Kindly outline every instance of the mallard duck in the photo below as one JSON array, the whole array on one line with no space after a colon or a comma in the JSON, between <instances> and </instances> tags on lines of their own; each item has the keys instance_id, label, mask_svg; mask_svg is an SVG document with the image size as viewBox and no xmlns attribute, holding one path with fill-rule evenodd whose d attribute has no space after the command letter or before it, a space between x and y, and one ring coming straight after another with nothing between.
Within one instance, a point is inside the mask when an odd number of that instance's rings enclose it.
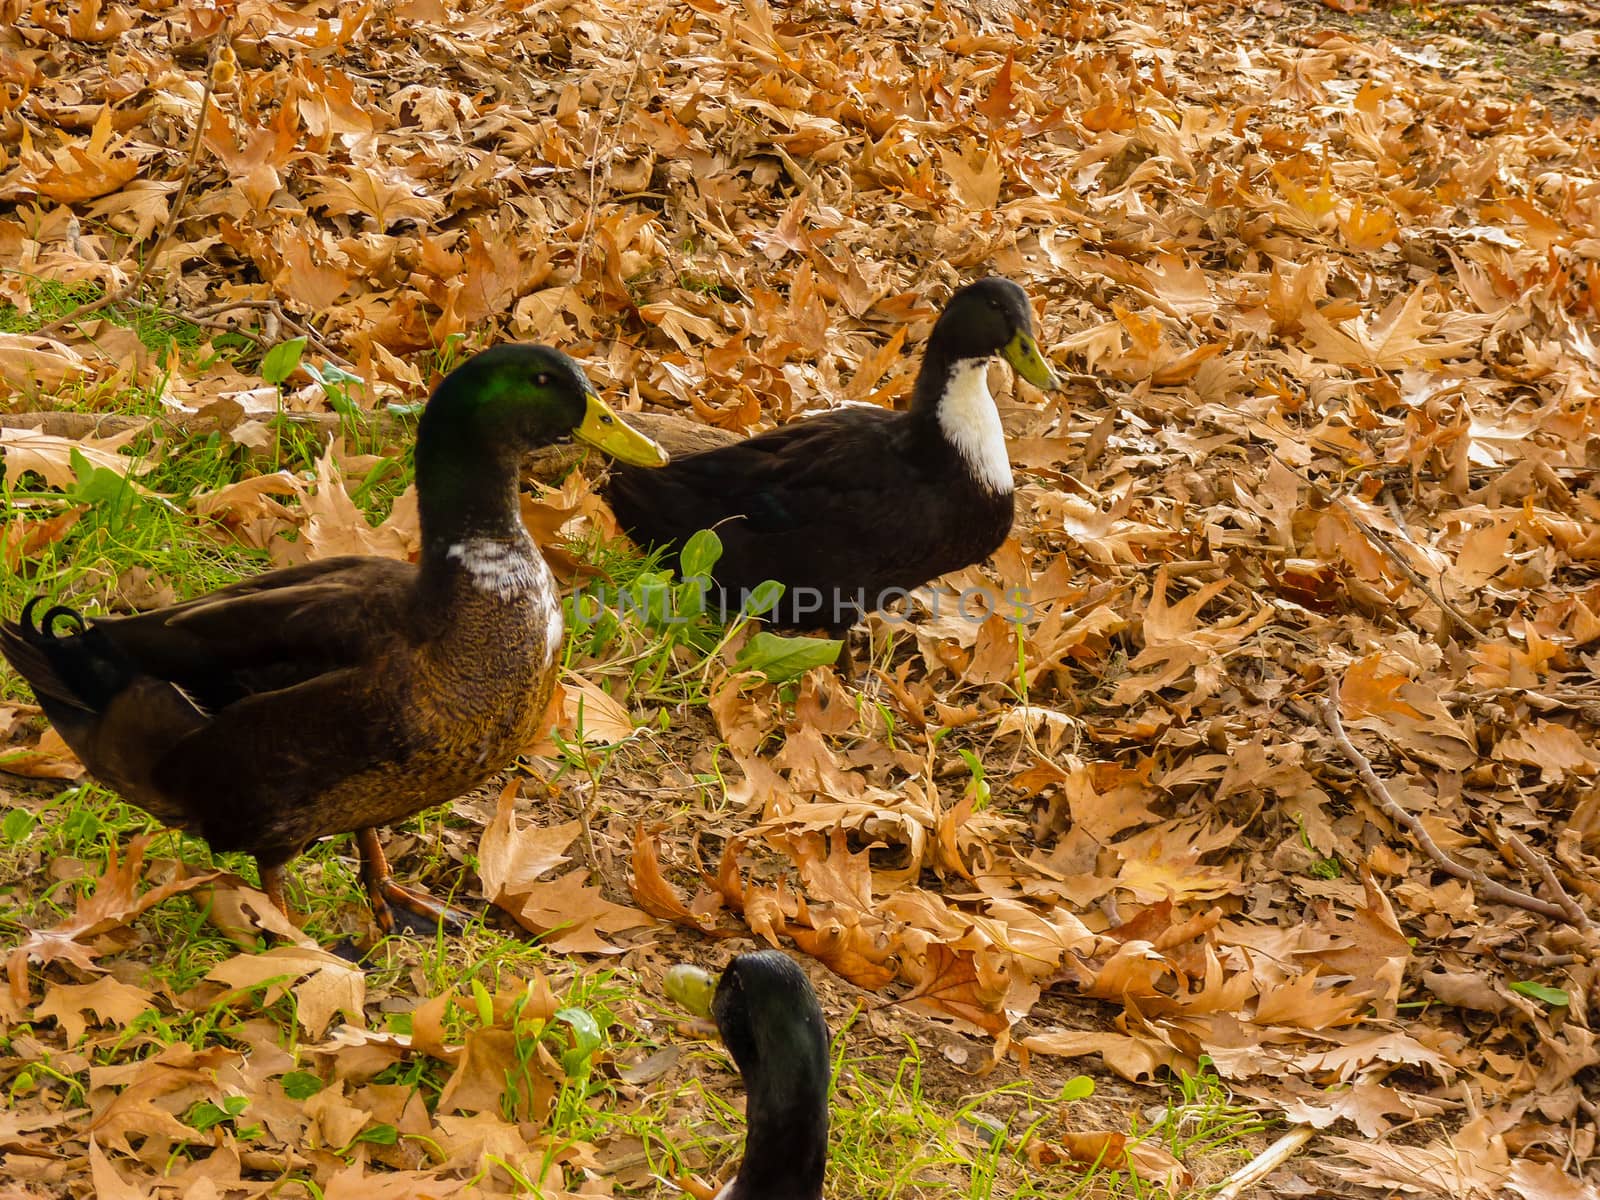
<instances>
[{"instance_id":1,"label":"mallard duck","mask_svg":"<svg viewBox=\"0 0 1600 1200\"><path fill-rule=\"evenodd\" d=\"M520 520L517 467L523 451L571 434L622 460L645 467L666 461L658 446L619 420L570 358L544 346L508 344L479 353L446 376L421 416L414 455L422 547L417 565L375 557L336 557L269 572L174 606L133 616L87 618L61 605L34 616L42 597L28 602L19 621L0 624L0 652L29 683L46 715L91 773L160 820L200 835L215 849L254 854L265 893L285 912L285 864L316 838L356 831L364 880L379 928L393 929L391 902L434 921L450 915L436 901L393 880L375 828L458 797L500 771L530 739L552 696L564 628L554 578Z\"/></svg>"},{"instance_id":2,"label":"mallard duck","mask_svg":"<svg viewBox=\"0 0 1600 1200\"><path fill-rule=\"evenodd\" d=\"M787 955L772 949L735 956L713 987L710 975L696 967L678 966L669 971L668 992L699 1015L712 1017L745 1082L747 1133L743 1158L735 1179L720 1192L715 1200L821 1200L829 1126L828 1096L831 1072L828 1030L816 996L804 972Z\"/></svg>"},{"instance_id":3,"label":"mallard duck","mask_svg":"<svg viewBox=\"0 0 1600 1200\"><path fill-rule=\"evenodd\" d=\"M732 445L680 456L660 472L615 468L604 492L622 528L640 545L666 547L670 558L696 530L712 528L723 545L713 573L721 594L710 599L726 613L738 611L744 594L770 578L786 585L785 596L766 619L780 628L823 628L838 637L867 612L943 574L983 560L1003 543L1013 521L1013 481L1002 426L987 384L987 362L998 353L1035 387L1054 388L1057 382L1037 348L1028 298L1016 283L994 276L962 288L951 297L927 340L909 409L901 413L855 404L786 425Z\"/></svg>"}]
</instances>

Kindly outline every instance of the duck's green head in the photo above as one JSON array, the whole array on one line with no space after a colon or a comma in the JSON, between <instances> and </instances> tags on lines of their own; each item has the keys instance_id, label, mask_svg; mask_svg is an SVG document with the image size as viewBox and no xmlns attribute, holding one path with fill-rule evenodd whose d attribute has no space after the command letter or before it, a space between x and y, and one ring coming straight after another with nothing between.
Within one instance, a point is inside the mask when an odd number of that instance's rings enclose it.
<instances>
[{"instance_id":1,"label":"duck's green head","mask_svg":"<svg viewBox=\"0 0 1600 1200\"><path fill-rule=\"evenodd\" d=\"M436 436L450 430L519 451L546 445L570 435L588 443L624 463L650 467L664 465L668 455L653 441L624 423L599 396L577 364L562 352L542 345L505 343L477 354L447 375L430 398L419 429L419 442L454 440Z\"/></svg>"},{"instance_id":2,"label":"duck's green head","mask_svg":"<svg viewBox=\"0 0 1600 1200\"><path fill-rule=\"evenodd\" d=\"M997 354L1005 358L1022 378L1042 389L1055 389L1059 384L1043 357L1035 338L1032 312L1025 291L1009 279L993 276L965 286L951 296L929 337L928 354L938 353L946 364L953 365L966 361L987 359Z\"/></svg>"}]
</instances>

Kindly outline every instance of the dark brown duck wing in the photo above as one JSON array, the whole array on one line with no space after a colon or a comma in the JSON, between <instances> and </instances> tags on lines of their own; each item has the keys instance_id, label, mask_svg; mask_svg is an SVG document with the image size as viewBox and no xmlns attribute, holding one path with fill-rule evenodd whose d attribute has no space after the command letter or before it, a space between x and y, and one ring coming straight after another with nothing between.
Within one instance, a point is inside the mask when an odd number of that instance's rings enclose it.
<instances>
[{"instance_id":1,"label":"dark brown duck wing","mask_svg":"<svg viewBox=\"0 0 1600 1200\"><path fill-rule=\"evenodd\" d=\"M726 446L676 458L664 467L651 470L615 467L606 494L621 524L637 542L678 548L694 531L714 527L724 543L723 569L732 572L743 540L799 532L825 532L824 515L853 513L860 501L846 481L871 479L904 453L902 422L895 414L878 409L848 408L811 417Z\"/></svg>"},{"instance_id":2,"label":"dark brown duck wing","mask_svg":"<svg viewBox=\"0 0 1600 1200\"><path fill-rule=\"evenodd\" d=\"M349 555L274 571L228 586L200 598L154 612L93 620L92 626L138 673L176 684L202 708L213 712L253 694L286 688L370 658L388 636L407 637L416 569L405 562Z\"/></svg>"},{"instance_id":3,"label":"dark brown duck wing","mask_svg":"<svg viewBox=\"0 0 1600 1200\"><path fill-rule=\"evenodd\" d=\"M21 621L0 625L0 651L28 681L53 725L94 774L168 823L209 830L212 816L236 801L250 806L266 800L269 781L305 788L291 741L314 744L318 771L361 770L393 732L374 729L349 678L358 672L372 682L386 677L381 665L409 643L404 624L416 570L406 564L376 559L342 559L272 572L185 604L143 615L85 620L63 610L52 610L35 626L30 605ZM214 843L221 849L254 847L227 837ZM272 729L249 727L271 715ZM344 755L354 755L349 770L339 767Z\"/></svg>"}]
</instances>

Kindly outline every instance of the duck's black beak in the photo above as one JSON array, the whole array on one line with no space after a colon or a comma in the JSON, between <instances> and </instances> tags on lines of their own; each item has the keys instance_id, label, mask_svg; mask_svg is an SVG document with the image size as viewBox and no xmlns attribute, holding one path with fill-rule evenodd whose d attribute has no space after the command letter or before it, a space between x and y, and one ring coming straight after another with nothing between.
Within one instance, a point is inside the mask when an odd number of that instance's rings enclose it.
<instances>
[{"instance_id":1,"label":"duck's black beak","mask_svg":"<svg viewBox=\"0 0 1600 1200\"><path fill-rule=\"evenodd\" d=\"M1057 390L1060 385L1044 358L1033 336L1025 331L1018 331L1000 352L1023 379L1044 390Z\"/></svg>"},{"instance_id":2,"label":"duck's black beak","mask_svg":"<svg viewBox=\"0 0 1600 1200\"><path fill-rule=\"evenodd\" d=\"M596 393L589 392L585 417L574 431L574 436L596 447L611 457L623 463L644 467L660 467L668 462L667 452L656 442L625 423L617 415Z\"/></svg>"}]
</instances>

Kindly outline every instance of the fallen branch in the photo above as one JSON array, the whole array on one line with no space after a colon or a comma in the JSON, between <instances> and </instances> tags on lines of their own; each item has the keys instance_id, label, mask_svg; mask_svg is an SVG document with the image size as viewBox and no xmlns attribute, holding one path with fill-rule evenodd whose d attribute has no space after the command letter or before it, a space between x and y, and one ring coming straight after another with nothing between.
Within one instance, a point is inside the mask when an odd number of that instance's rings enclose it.
<instances>
[{"instance_id":1,"label":"fallen branch","mask_svg":"<svg viewBox=\"0 0 1600 1200\"><path fill-rule=\"evenodd\" d=\"M1586 930L1592 929L1592 924L1584 911L1562 885L1550 863L1515 833L1506 833L1507 841L1525 864L1538 873L1548 890L1556 896L1571 923L1577 927Z\"/></svg>"},{"instance_id":2,"label":"fallen branch","mask_svg":"<svg viewBox=\"0 0 1600 1200\"><path fill-rule=\"evenodd\" d=\"M1290 1159L1317 1134L1317 1129L1303 1125L1294 1128L1276 1140L1252 1160L1228 1177L1214 1194L1214 1200L1235 1200Z\"/></svg>"},{"instance_id":3,"label":"fallen branch","mask_svg":"<svg viewBox=\"0 0 1600 1200\"><path fill-rule=\"evenodd\" d=\"M1336 502L1347 513L1366 539L1395 564L1415 587L1419 590L1444 614L1446 618L1471 640L1480 643L1487 640L1486 636L1468 621L1464 614L1434 589L1429 583L1383 535L1381 531L1367 521L1342 496L1336 498Z\"/></svg>"},{"instance_id":4,"label":"fallen branch","mask_svg":"<svg viewBox=\"0 0 1600 1200\"><path fill-rule=\"evenodd\" d=\"M1457 862L1438 846L1420 819L1396 802L1368 759L1349 739L1338 713L1339 693L1337 681L1330 679L1329 694L1319 702L1319 713L1339 748L1355 767L1358 775L1369 794L1389 818L1409 831L1424 851L1447 874L1470 883L1482 898L1507 904L1557 920L1571 920L1571 915L1566 907L1517 891L1489 878L1486 874ZM1581 928L1592 928L1585 916Z\"/></svg>"}]
</instances>

